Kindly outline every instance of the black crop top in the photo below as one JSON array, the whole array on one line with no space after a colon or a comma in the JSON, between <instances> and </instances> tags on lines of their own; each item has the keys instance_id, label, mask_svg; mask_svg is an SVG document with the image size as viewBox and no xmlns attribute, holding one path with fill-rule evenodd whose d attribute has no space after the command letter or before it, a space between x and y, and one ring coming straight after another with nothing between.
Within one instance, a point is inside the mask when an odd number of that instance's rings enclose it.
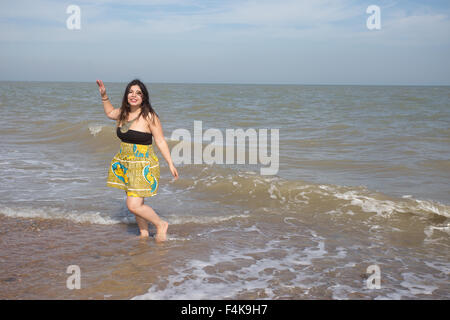
<instances>
[{"instance_id":1,"label":"black crop top","mask_svg":"<svg viewBox=\"0 0 450 320\"><path fill-rule=\"evenodd\" d=\"M120 127L117 127L117 135L122 142L136 144L147 145L151 145L152 143L152 134L150 133L143 132L129 129L127 132L123 133L120 131Z\"/></svg>"}]
</instances>

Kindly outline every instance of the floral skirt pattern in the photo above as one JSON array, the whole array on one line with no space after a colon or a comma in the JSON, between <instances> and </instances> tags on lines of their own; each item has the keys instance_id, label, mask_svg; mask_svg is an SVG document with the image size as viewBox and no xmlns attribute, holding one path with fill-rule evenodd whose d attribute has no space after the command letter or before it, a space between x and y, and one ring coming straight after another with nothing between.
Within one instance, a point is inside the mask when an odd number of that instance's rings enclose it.
<instances>
[{"instance_id":1,"label":"floral skirt pattern","mask_svg":"<svg viewBox=\"0 0 450 320\"><path fill-rule=\"evenodd\" d=\"M159 186L160 174L159 160L154 152L152 145L144 145L121 142L120 148L119 152L115 155L110 164L107 181L107 186L124 190L128 196L141 197L150 197L156 195Z\"/></svg>"}]
</instances>

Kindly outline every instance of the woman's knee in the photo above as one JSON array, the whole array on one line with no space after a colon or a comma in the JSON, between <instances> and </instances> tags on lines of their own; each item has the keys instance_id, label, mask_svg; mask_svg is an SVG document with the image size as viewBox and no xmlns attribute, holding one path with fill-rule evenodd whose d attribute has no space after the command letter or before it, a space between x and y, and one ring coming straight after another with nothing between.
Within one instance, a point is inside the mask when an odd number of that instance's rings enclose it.
<instances>
[{"instance_id":1,"label":"woman's knee","mask_svg":"<svg viewBox=\"0 0 450 320\"><path fill-rule=\"evenodd\" d=\"M143 202L141 198L128 197L126 202L128 210L133 213L136 213L139 209L142 206Z\"/></svg>"}]
</instances>

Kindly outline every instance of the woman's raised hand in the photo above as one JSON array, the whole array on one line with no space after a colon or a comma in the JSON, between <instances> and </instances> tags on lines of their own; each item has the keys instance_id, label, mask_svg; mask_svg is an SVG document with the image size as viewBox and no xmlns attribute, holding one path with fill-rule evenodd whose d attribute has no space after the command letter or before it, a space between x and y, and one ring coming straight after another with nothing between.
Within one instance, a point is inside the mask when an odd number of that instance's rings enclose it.
<instances>
[{"instance_id":1,"label":"woman's raised hand","mask_svg":"<svg viewBox=\"0 0 450 320\"><path fill-rule=\"evenodd\" d=\"M96 83L97 83L99 87L99 91L102 97L104 97L106 94L106 89L102 81L103 80L97 80Z\"/></svg>"}]
</instances>

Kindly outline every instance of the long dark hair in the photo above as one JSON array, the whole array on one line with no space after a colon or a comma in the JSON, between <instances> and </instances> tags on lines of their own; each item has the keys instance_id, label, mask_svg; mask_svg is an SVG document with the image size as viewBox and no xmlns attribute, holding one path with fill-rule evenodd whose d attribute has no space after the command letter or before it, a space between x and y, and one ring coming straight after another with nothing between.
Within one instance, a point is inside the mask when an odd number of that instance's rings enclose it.
<instances>
[{"instance_id":1,"label":"long dark hair","mask_svg":"<svg viewBox=\"0 0 450 320\"><path fill-rule=\"evenodd\" d=\"M150 113L152 117L152 121L155 122L158 116L157 114L151 105L149 97L148 91L144 83L142 83L139 79L135 79L130 82L127 86L122 100L122 105L120 109L120 115L118 120L118 124L122 123L123 121L127 119L129 114L131 110L128 101L128 94L132 86L137 85L140 87L142 94L142 98L141 111L139 115L144 117L146 119L149 113Z\"/></svg>"}]
</instances>

